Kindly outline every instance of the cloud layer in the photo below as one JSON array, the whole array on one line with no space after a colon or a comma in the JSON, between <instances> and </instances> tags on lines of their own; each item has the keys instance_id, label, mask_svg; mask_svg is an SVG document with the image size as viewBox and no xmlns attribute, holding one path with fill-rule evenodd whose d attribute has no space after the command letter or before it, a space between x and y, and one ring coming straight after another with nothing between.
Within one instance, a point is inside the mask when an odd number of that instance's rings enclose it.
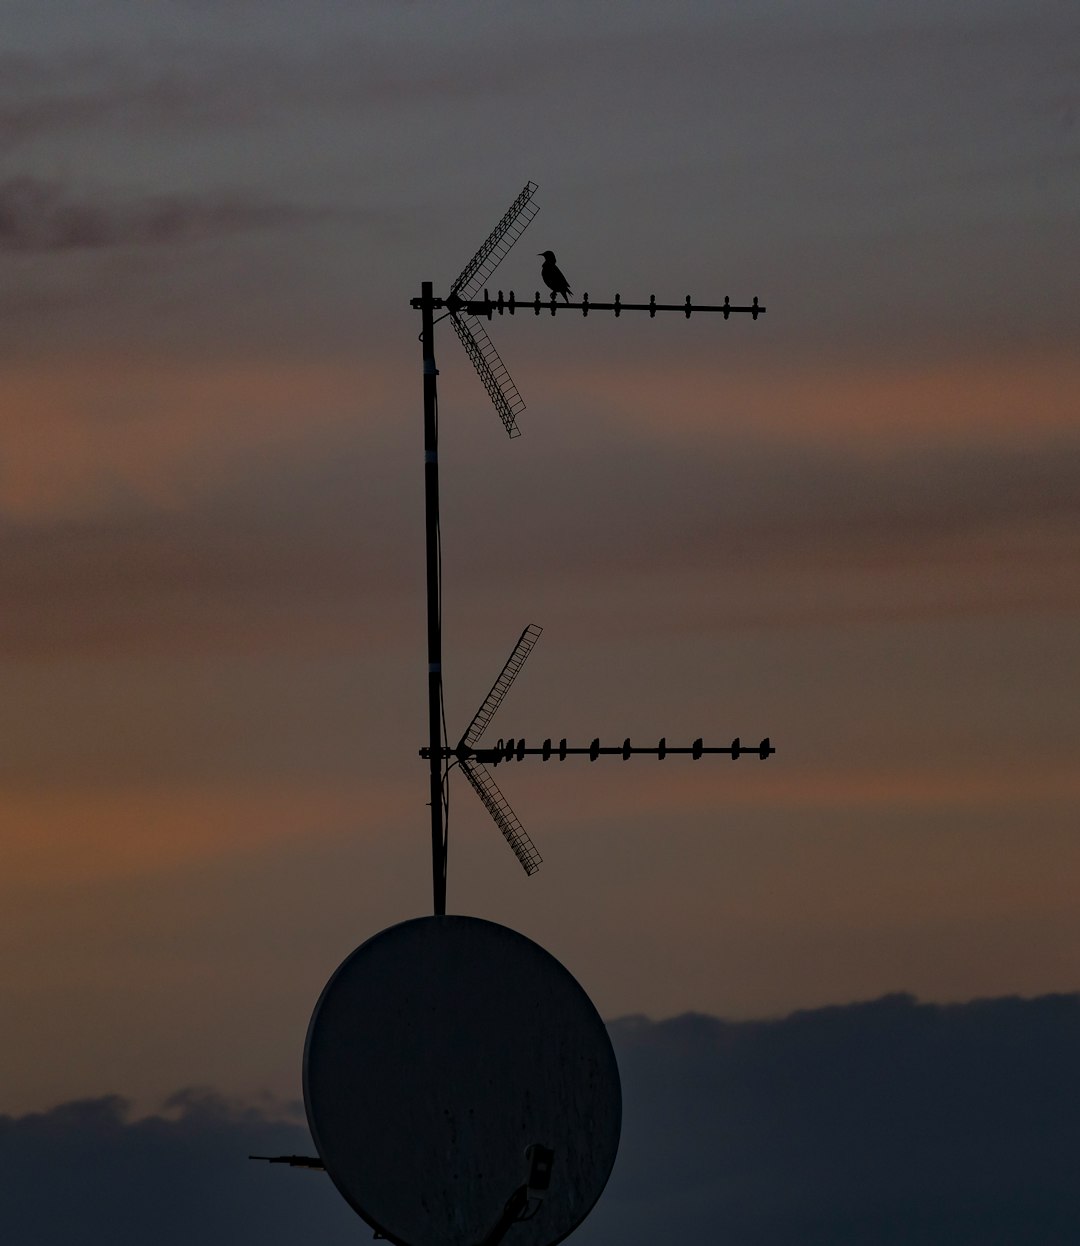
<instances>
[{"instance_id":1,"label":"cloud layer","mask_svg":"<svg viewBox=\"0 0 1080 1246\"><path fill-rule=\"evenodd\" d=\"M1075 1157L1080 1139L1080 994L1031 999L1006 998L949 1006L919 1004L906 995L794 1014L781 1021L733 1023L693 1013L659 1023L632 1017L611 1023L624 1087L624 1134L615 1174L597 1209L574 1238L584 1246L706 1240L748 1246L901 1246L977 1246L1075 1241L1080 1230ZM253 1241L272 1246L315 1240L330 1246L352 1242L365 1232L321 1175L248 1163L247 1154L313 1153L295 1104L238 1106L210 1092L176 1094L153 1116L133 1120L127 1103L116 1097L67 1103L41 1114L0 1118L0 1159L5 1177L0 1209L0 1235L14 1243L134 1246L152 1240L162 1246L198 1241L207 1246Z\"/></svg>"},{"instance_id":2,"label":"cloud layer","mask_svg":"<svg viewBox=\"0 0 1080 1246\"><path fill-rule=\"evenodd\" d=\"M715 1240L758 1246L817 1243L836 1246L918 1242L925 1246L1068 1240L1080 1227L1073 1160L1080 1135L1080 1083L1074 1053L1080 1034L1080 996L990 1000L947 1007L918 1004L909 996L889 996L871 1003L797 1013L778 1022L728 1024L707 1016L684 1016L661 1024L620 1022L613 1027L627 1089L627 1146L611 1192L607 1235L595 1232L591 1241Z\"/></svg>"}]
</instances>

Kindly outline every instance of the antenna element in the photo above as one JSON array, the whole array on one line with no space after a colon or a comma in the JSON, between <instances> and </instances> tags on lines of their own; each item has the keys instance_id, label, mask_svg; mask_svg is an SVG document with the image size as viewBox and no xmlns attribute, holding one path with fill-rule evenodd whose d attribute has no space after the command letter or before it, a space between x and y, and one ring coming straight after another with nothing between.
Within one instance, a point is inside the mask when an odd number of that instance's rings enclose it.
<instances>
[{"instance_id":1,"label":"antenna element","mask_svg":"<svg viewBox=\"0 0 1080 1246\"><path fill-rule=\"evenodd\" d=\"M452 285L447 307L450 312L453 326L510 437L520 436L515 417L525 409L525 403L485 329L471 312L467 311L464 317L459 316L458 308L475 295L489 278L538 213L539 207L531 199L538 186L529 181Z\"/></svg>"},{"instance_id":2,"label":"antenna element","mask_svg":"<svg viewBox=\"0 0 1080 1246\"><path fill-rule=\"evenodd\" d=\"M462 772L475 791L502 833L527 875L532 876L538 869L543 860L521 823L484 765L476 760L461 760L459 765Z\"/></svg>"},{"instance_id":3,"label":"antenna element","mask_svg":"<svg viewBox=\"0 0 1080 1246\"><path fill-rule=\"evenodd\" d=\"M468 299L487 281L506 255L538 213L540 206L530 201L538 186L529 180L523 189L454 282L451 288L453 293L464 299Z\"/></svg>"},{"instance_id":4,"label":"antenna element","mask_svg":"<svg viewBox=\"0 0 1080 1246\"><path fill-rule=\"evenodd\" d=\"M460 744L470 748L476 744L498 709L542 633L540 625L528 625L523 631L503 669L461 738Z\"/></svg>"},{"instance_id":5,"label":"antenna element","mask_svg":"<svg viewBox=\"0 0 1080 1246\"><path fill-rule=\"evenodd\" d=\"M464 318L451 312L451 323L486 390L510 437L521 436L515 417L525 409L525 403L482 323L477 317L470 315Z\"/></svg>"}]
</instances>

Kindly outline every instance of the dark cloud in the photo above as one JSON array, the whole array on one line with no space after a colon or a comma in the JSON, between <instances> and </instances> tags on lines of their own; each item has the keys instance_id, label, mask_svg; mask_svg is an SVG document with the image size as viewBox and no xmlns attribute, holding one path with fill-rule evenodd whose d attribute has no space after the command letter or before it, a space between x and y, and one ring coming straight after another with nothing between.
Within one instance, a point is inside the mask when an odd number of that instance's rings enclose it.
<instances>
[{"instance_id":1,"label":"dark cloud","mask_svg":"<svg viewBox=\"0 0 1080 1246\"><path fill-rule=\"evenodd\" d=\"M624 1085L624 1135L616 1171L601 1204L574 1238L585 1245L721 1240L745 1246L874 1246L918 1242L923 1246L1074 1242L1080 1233L1075 1159L1080 1138L1080 994L941 1006L898 995L867 1003L795 1013L783 1020L733 1023L693 1014L658 1023L631 1017L611 1024ZM0 1120L0 1160L5 1176L0 1203L0 1235L17 1243L202 1243L207 1246L255 1240L267 1246L317 1240L329 1246L367 1236L323 1176L248 1163L247 1153L312 1153L295 1105L238 1106L204 1091L184 1091L153 1116L133 1120L127 1103L116 1097L64 1104L47 1112Z\"/></svg>"},{"instance_id":2,"label":"dark cloud","mask_svg":"<svg viewBox=\"0 0 1080 1246\"><path fill-rule=\"evenodd\" d=\"M914 1243L925 1246L1077 1240L1080 1224L1075 1158L1080 1137L1080 1076L1075 1055L1080 1035L1080 995L985 1000L963 1005L922 1004L898 994L869 1003L801 1012L779 1021L734 1023L691 1014L658 1024L630 1018L612 1025L626 1092L624 1149L607 1199L586 1242L725 1241L755 1246Z\"/></svg>"},{"instance_id":3,"label":"dark cloud","mask_svg":"<svg viewBox=\"0 0 1080 1246\"><path fill-rule=\"evenodd\" d=\"M70 195L59 183L24 176L0 183L0 252L42 253L100 249L121 246L169 246L262 228L282 226L319 215L314 210L238 197L163 195L128 203L98 202Z\"/></svg>"},{"instance_id":4,"label":"dark cloud","mask_svg":"<svg viewBox=\"0 0 1080 1246\"><path fill-rule=\"evenodd\" d=\"M186 1091L171 1098L162 1114L132 1120L128 1103L119 1097L70 1102L44 1113L0 1118L0 1149L5 1175L0 1202L0 1237L11 1243L145 1243L232 1243L256 1240L268 1246L284 1246L310 1240L312 1222L325 1227L324 1242L354 1241L352 1218L323 1180L249 1162L246 1155L294 1153L310 1146L305 1130L280 1109L239 1108L211 1093Z\"/></svg>"}]
</instances>

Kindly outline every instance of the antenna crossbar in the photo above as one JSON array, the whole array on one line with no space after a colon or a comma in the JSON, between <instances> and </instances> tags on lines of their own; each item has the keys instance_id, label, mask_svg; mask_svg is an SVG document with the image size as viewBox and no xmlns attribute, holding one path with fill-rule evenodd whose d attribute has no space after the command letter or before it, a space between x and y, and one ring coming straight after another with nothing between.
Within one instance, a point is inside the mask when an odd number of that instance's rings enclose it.
<instances>
[{"instance_id":1,"label":"antenna crossbar","mask_svg":"<svg viewBox=\"0 0 1080 1246\"><path fill-rule=\"evenodd\" d=\"M659 312L682 312L687 319L694 313L721 313L726 320L733 314L748 314L755 320L767 310L755 296L749 305L732 304L728 296L720 305L694 304L689 294L682 303L657 303L654 295L645 303L622 302L620 294L616 293L613 302L591 302L586 292L581 302L558 302L554 293L548 298L542 298L538 290L532 299L518 299L512 290L506 297L501 290L493 300L486 290L483 299L462 300L453 290L446 298L435 298L432 305L436 309L445 307L451 315L465 314L490 319L494 313L514 315L518 310L531 310L538 317L544 310L555 316L556 312L580 311L584 317L591 311L612 311L617 318L624 311L646 311L653 317ZM413 298L410 305L415 308L423 307L422 300Z\"/></svg>"},{"instance_id":2,"label":"antenna crossbar","mask_svg":"<svg viewBox=\"0 0 1080 1246\"><path fill-rule=\"evenodd\" d=\"M757 744L744 744L738 736L728 746L705 746L701 737L688 746L670 746L663 737L656 746L634 746L627 737L621 745L603 746L597 737L586 747L570 747L564 738L556 744L549 737L538 747L528 747L524 739L499 740L495 747L475 748L465 738L454 748L444 748L440 753L445 760L455 759L464 764L484 762L495 765L500 763L523 759L527 756L538 756L546 761L552 758L563 760L569 756L587 756L593 761L602 756L617 756L625 760L636 755L656 756L660 761L671 755L685 755L696 761L705 755L727 755L736 760L743 756L756 756L763 761L777 752L767 736ZM421 748L420 757L430 757L429 749Z\"/></svg>"}]
</instances>

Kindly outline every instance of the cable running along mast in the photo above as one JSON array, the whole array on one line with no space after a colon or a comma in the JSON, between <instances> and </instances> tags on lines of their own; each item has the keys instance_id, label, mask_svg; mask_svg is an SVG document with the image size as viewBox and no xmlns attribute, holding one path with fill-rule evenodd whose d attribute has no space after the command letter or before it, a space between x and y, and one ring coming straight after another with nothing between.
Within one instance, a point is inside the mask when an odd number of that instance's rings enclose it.
<instances>
[{"instance_id":1,"label":"cable running along mast","mask_svg":"<svg viewBox=\"0 0 1080 1246\"><path fill-rule=\"evenodd\" d=\"M602 746L597 738L587 746L569 747L565 739L528 748L524 740L499 740L493 747L477 745L542 632L536 624L526 627L486 698L455 746L449 746L445 729L442 674L441 559L439 512L437 373L433 340L436 310L448 317L511 439L520 435L516 419L526 405L481 320L504 315L579 312L585 318L592 312L647 312L652 319L657 313L680 312L688 319L693 313L748 314L755 320L767 310L754 298L749 305L733 305L726 296L722 304L694 304L688 294L682 303L658 303L652 294L647 303L624 303L617 292L612 302L591 302L586 292L580 302L556 302L556 296L518 300L513 291L491 298L484 285L539 211L532 197L538 186L529 181L453 283L446 297L435 297L433 282L422 282L420 295L410 305L420 311L423 370L428 686L428 744L419 750L429 767L434 913L446 914L447 782L450 768L458 767L496 823L527 875L537 872L542 858L486 767L539 755L544 761L572 756L618 756L625 760L642 753L662 760L669 755L685 755L696 761L706 754L754 755L764 760L775 751L767 737L755 745L743 745L738 737L724 747L706 747L700 737L687 747L669 746L663 737L655 747L632 746L628 737L620 745Z\"/></svg>"}]
</instances>

